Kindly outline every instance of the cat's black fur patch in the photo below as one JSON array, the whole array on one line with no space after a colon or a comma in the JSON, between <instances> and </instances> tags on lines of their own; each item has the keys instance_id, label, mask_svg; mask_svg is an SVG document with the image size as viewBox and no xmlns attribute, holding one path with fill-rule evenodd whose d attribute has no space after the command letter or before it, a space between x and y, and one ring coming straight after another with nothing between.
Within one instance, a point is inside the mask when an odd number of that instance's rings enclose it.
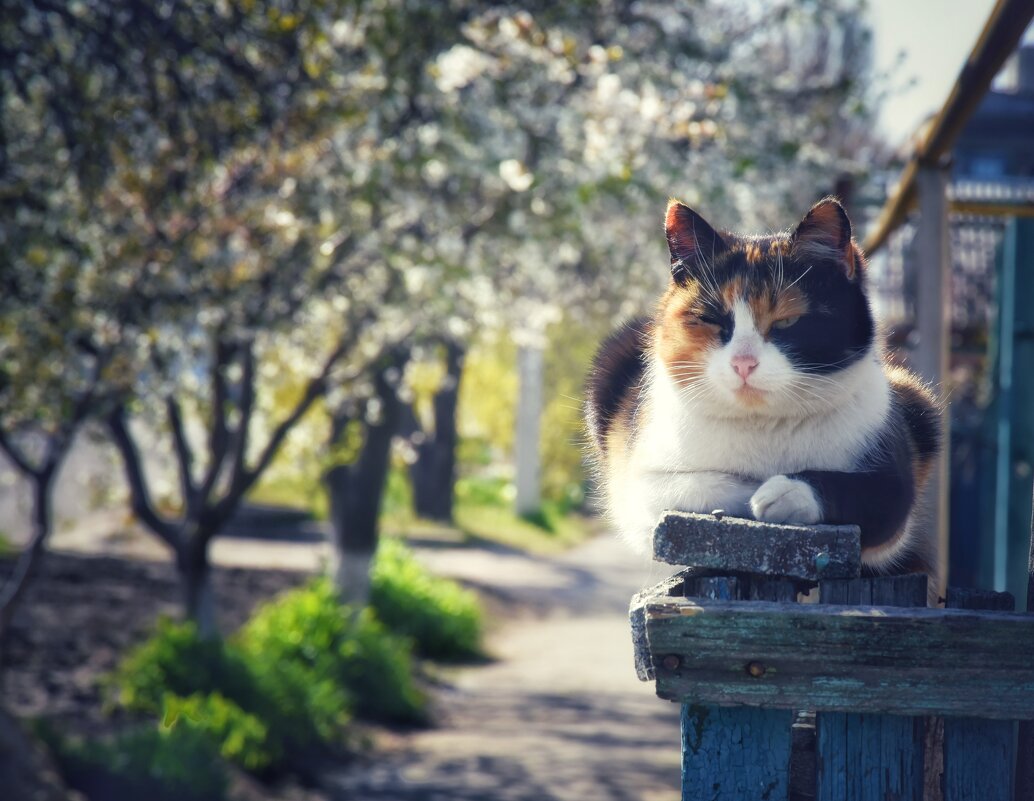
<instances>
[{"instance_id":1,"label":"cat's black fur patch","mask_svg":"<svg viewBox=\"0 0 1034 801\"><path fill-rule=\"evenodd\" d=\"M919 385L909 382L892 381L891 388L913 440L918 455L924 459L938 453L941 441L941 426L939 410L931 404L928 396Z\"/></svg>"},{"instance_id":2,"label":"cat's black fur patch","mask_svg":"<svg viewBox=\"0 0 1034 801\"><path fill-rule=\"evenodd\" d=\"M863 548L872 548L890 541L902 530L915 500L915 485L912 462L913 450L902 410L894 403L885 425L885 436L881 436L867 456L864 469L854 472L807 470L791 476L805 481L814 489L822 507L824 523L858 525L861 530Z\"/></svg>"},{"instance_id":3,"label":"cat's black fur patch","mask_svg":"<svg viewBox=\"0 0 1034 801\"><path fill-rule=\"evenodd\" d=\"M812 309L789 328L771 330L769 338L796 367L804 372L826 374L845 369L864 355L872 345L875 331L872 315L861 287L843 274L838 265L817 264L803 270L798 285L809 297Z\"/></svg>"},{"instance_id":4,"label":"cat's black fur patch","mask_svg":"<svg viewBox=\"0 0 1034 801\"><path fill-rule=\"evenodd\" d=\"M606 449L606 436L619 409L630 393L631 388L641 382L645 369L644 352L650 337L652 322L647 318L636 318L626 323L604 341L596 354L588 380L586 417L590 434L601 451Z\"/></svg>"}]
</instances>

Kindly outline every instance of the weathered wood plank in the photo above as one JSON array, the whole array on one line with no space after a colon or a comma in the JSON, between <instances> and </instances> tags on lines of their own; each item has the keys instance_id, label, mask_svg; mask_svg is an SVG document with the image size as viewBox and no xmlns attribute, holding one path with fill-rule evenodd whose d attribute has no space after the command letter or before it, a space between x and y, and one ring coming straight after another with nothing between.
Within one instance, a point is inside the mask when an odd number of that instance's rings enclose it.
<instances>
[{"instance_id":1,"label":"weathered wood plank","mask_svg":"<svg viewBox=\"0 0 1034 801\"><path fill-rule=\"evenodd\" d=\"M676 596L684 596L685 585L687 576L696 575L692 569L686 569L634 595L630 603L629 614L633 646L634 663L637 676L642 681L652 681L655 677L646 633L645 608L647 604L655 599Z\"/></svg>"},{"instance_id":2,"label":"weathered wood plank","mask_svg":"<svg viewBox=\"0 0 1034 801\"><path fill-rule=\"evenodd\" d=\"M978 798L982 801L1010 801L1013 797L1013 770L1016 735L1013 721L983 720L972 718L951 718L944 721L943 778L943 801L962 801ZM1016 602L1011 594L977 590L948 588L946 602L947 608L1013 610Z\"/></svg>"},{"instance_id":3,"label":"weathered wood plank","mask_svg":"<svg viewBox=\"0 0 1034 801\"><path fill-rule=\"evenodd\" d=\"M1013 755L1015 744L1014 724L1010 721L965 718L945 720L944 747L944 772L943 777L944 801L970 801L975 798L984 801L1010 801L1013 797Z\"/></svg>"},{"instance_id":4,"label":"weathered wood plank","mask_svg":"<svg viewBox=\"0 0 1034 801\"><path fill-rule=\"evenodd\" d=\"M924 720L917 717L820 711L817 716L817 800L822 801L886 801L922 801L924 773ZM820 602L861 603L900 607L924 606L927 598L927 576L921 574L820 582Z\"/></svg>"},{"instance_id":5,"label":"weathered wood plank","mask_svg":"<svg viewBox=\"0 0 1034 801\"><path fill-rule=\"evenodd\" d=\"M743 708L733 709L683 704L682 713L683 764L682 783L683 801L697 801L704 798L725 801L765 798L787 799L791 758L793 712ZM793 601L796 595L792 582L742 576L693 576L685 578L686 595L717 600L740 600L750 598L774 601Z\"/></svg>"},{"instance_id":6,"label":"weathered wood plank","mask_svg":"<svg viewBox=\"0 0 1034 801\"><path fill-rule=\"evenodd\" d=\"M856 526L798 526L769 524L737 518L677 512L668 512L659 522L654 535L654 558L667 563L706 568L727 573L740 573L814 581L823 578L848 578L858 576L860 571L860 533Z\"/></svg>"},{"instance_id":7,"label":"weathered wood plank","mask_svg":"<svg viewBox=\"0 0 1034 801\"><path fill-rule=\"evenodd\" d=\"M725 708L684 705L682 711L683 762L682 783L682 801L742 801L759 799L786 800L788 792L792 714L789 710L771 710L747 708Z\"/></svg>"},{"instance_id":8,"label":"weathered wood plank","mask_svg":"<svg viewBox=\"0 0 1034 801\"><path fill-rule=\"evenodd\" d=\"M793 601L796 597L796 585L790 580L709 575L710 571L697 568L687 568L636 594L630 602L629 613L633 645L634 662L637 676L642 681L652 681L655 676L645 626L645 608L650 602L670 597L699 597L720 600L750 599L757 600Z\"/></svg>"},{"instance_id":9,"label":"weathered wood plank","mask_svg":"<svg viewBox=\"0 0 1034 801\"><path fill-rule=\"evenodd\" d=\"M919 715L937 714L1005 719L1034 718L1034 615L949 609L865 607L674 599L646 606L647 635L654 660L672 666L657 671L657 692L661 697L693 703ZM755 662L763 668L752 675L747 666Z\"/></svg>"},{"instance_id":10,"label":"weathered wood plank","mask_svg":"<svg viewBox=\"0 0 1034 801\"><path fill-rule=\"evenodd\" d=\"M924 606L927 600L928 577L920 572L905 575L826 580L820 581L820 604L908 607Z\"/></svg>"},{"instance_id":11,"label":"weathered wood plank","mask_svg":"<svg viewBox=\"0 0 1034 801\"><path fill-rule=\"evenodd\" d=\"M816 798L821 801L881 801L888 799L899 801L921 801L923 794L923 719L914 717L886 715L828 712L817 715L817 755L818 766Z\"/></svg>"}]
</instances>

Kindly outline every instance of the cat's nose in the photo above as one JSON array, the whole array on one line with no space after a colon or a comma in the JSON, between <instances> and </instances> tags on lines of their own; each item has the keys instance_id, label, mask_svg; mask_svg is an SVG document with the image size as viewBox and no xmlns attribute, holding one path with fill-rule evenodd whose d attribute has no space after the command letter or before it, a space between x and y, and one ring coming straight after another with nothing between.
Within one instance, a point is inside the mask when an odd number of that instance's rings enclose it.
<instances>
[{"instance_id":1,"label":"cat's nose","mask_svg":"<svg viewBox=\"0 0 1034 801\"><path fill-rule=\"evenodd\" d=\"M733 356L731 362L733 368L741 378L745 381L758 365L758 359L751 354Z\"/></svg>"}]
</instances>

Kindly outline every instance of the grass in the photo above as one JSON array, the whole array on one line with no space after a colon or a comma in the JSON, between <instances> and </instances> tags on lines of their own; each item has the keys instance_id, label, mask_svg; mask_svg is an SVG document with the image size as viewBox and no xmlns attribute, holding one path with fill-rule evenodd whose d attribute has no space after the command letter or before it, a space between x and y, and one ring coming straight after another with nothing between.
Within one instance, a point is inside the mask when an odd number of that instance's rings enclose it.
<instances>
[{"instance_id":1,"label":"grass","mask_svg":"<svg viewBox=\"0 0 1034 801\"><path fill-rule=\"evenodd\" d=\"M448 524L417 518L410 513L386 515L382 517L382 530L386 537L422 539L473 545L495 544L539 555L552 555L560 553L588 539L594 532L590 520L576 513L562 514L551 509L528 518L519 516L510 508L491 505L484 505L461 501L454 506L454 524Z\"/></svg>"},{"instance_id":2,"label":"grass","mask_svg":"<svg viewBox=\"0 0 1034 801\"><path fill-rule=\"evenodd\" d=\"M305 510L318 520L326 520L328 516L328 502L325 489L320 483L300 474L292 474L288 476L278 477L276 481L260 482L248 495L248 501L261 505L278 506Z\"/></svg>"},{"instance_id":3,"label":"grass","mask_svg":"<svg viewBox=\"0 0 1034 801\"><path fill-rule=\"evenodd\" d=\"M411 638L417 654L430 659L455 662L481 658L482 613L477 597L454 581L434 576L397 540L382 540L372 571L370 603L377 616L391 632Z\"/></svg>"},{"instance_id":4,"label":"grass","mask_svg":"<svg viewBox=\"0 0 1034 801\"><path fill-rule=\"evenodd\" d=\"M569 513L564 515L543 510L534 517L525 518L517 515L512 510L489 506L479 506L460 504L456 510L456 523L468 542L491 542L539 554L555 554L568 549L587 539L592 532L587 520L580 516Z\"/></svg>"},{"instance_id":5,"label":"grass","mask_svg":"<svg viewBox=\"0 0 1034 801\"><path fill-rule=\"evenodd\" d=\"M550 555L562 552L586 540L595 531L584 516L570 510L570 502L547 500L536 514L521 517L513 509L513 487L506 479L494 477L464 477L457 480L453 525L420 519L413 515L409 482L404 470L396 468L391 471L385 492L381 522L382 531L388 536L403 539L408 537L432 539L474 545L491 543L540 555ZM317 519L325 520L327 515L326 493L321 485L298 477L260 485L248 496L252 502L306 509Z\"/></svg>"}]
</instances>

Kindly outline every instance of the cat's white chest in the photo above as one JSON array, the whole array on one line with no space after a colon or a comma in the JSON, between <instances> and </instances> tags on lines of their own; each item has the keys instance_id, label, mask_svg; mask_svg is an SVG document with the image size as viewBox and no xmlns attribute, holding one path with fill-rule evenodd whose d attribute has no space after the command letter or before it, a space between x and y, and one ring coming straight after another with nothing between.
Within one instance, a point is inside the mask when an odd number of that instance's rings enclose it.
<instances>
[{"instance_id":1,"label":"cat's white chest","mask_svg":"<svg viewBox=\"0 0 1034 801\"><path fill-rule=\"evenodd\" d=\"M651 388L651 407L637 438L633 460L637 468L645 472L715 471L743 476L763 481L771 476L809 470L849 471L858 469L860 461L885 424L890 405L890 392L881 367L868 361L858 366L856 377L842 402L822 413L795 418L739 418L717 417L683 401L674 387L658 382Z\"/></svg>"}]
</instances>

